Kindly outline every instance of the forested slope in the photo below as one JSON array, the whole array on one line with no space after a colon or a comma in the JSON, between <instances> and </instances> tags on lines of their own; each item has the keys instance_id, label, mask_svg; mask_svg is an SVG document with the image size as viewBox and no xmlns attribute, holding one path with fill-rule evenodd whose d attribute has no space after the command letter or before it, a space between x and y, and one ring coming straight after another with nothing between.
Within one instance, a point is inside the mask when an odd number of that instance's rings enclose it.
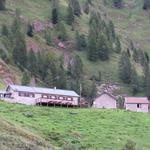
<instances>
[{"instance_id":1,"label":"forested slope","mask_svg":"<svg viewBox=\"0 0 150 150\"><path fill-rule=\"evenodd\" d=\"M122 88L115 93L132 94L137 94L146 95L145 91L149 91L149 82L145 82L150 71L144 72L148 67L150 47L149 30L150 23L149 10L149 1L139 0L114 0L110 1L106 0L96 1L84 0L80 1L54 0L48 1L50 0L30 0L32 1L24 0L23 1L17 0L1 0L0 22L1 28L0 46L1 54L1 58L5 64L4 69L9 64L8 78L5 80L6 72L2 67L3 73L1 77L5 84L10 81L17 83L36 85L34 84L50 87L56 86L59 88L73 89L79 92L80 83L83 88L82 95L88 99L95 97L95 91L90 89L96 89L96 85L103 83L117 83ZM16 72L11 72L13 67L17 68Z\"/></svg>"}]
</instances>

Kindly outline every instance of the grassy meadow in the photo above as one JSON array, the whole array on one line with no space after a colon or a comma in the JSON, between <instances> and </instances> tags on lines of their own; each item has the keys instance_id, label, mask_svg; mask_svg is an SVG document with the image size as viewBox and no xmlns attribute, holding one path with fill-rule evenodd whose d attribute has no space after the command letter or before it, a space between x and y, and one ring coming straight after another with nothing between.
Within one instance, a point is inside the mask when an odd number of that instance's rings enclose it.
<instances>
[{"instance_id":1,"label":"grassy meadow","mask_svg":"<svg viewBox=\"0 0 150 150\"><path fill-rule=\"evenodd\" d=\"M47 144L52 145L56 147L56 149L61 149L62 145L67 143L71 143L81 150L121 150L125 144L127 140L131 140L137 143L136 144L137 150L150 150L150 145L149 141L150 137L150 118L149 114L129 112L130 111L116 110L109 110L101 109L103 110L93 109L73 109L59 108L47 107L27 106L14 104L10 104L2 102L0 102L0 123L7 122L7 126L0 127L0 133L6 136L9 132L10 135L12 131L6 129L13 126L17 128L13 135L18 135L18 131L26 131L27 134L20 134L25 136L33 145L37 142L37 137L40 137L39 141ZM31 138L27 138L27 136L32 135ZM1 148L4 143L0 143ZM4 137L0 136L1 140ZM33 143L32 140L33 136L34 138Z\"/></svg>"}]
</instances>

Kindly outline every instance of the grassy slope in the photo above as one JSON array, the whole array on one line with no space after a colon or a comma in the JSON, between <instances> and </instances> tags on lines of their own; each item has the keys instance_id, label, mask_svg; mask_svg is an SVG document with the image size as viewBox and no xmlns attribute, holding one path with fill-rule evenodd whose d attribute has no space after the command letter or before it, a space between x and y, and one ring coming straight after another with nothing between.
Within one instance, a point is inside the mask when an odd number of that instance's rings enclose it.
<instances>
[{"instance_id":1,"label":"grassy slope","mask_svg":"<svg viewBox=\"0 0 150 150\"><path fill-rule=\"evenodd\" d=\"M20 150L34 149L45 150L52 149L53 147L45 141L45 140L38 136L34 134L28 129L24 129L19 126L18 125L6 120L7 119L3 119L0 117L0 150L13 150L11 149Z\"/></svg>"},{"instance_id":2,"label":"grassy slope","mask_svg":"<svg viewBox=\"0 0 150 150\"><path fill-rule=\"evenodd\" d=\"M35 135L38 135L46 140L47 142L59 147L65 143L70 142L74 144L78 147L82 149L95 150L121 150L127 139L131 139L137 143L137 149L142 150L149 150L150 146L149 140L150 138L150 125L149 127L150 121L149 114L137 113L131 112L127 112L120 110L106 110L84 109L74 109L39 107L35 107L19 105L11 104L0 102L0 118L1 116L10 122L28 130L28 134L32 131ZM23 115L27 112L31 112L33 115L33 117L29 118ZM70 114L70 112L74 112L78 114ZM16 135L19 131L18 129ZM1 127L0 130L1 133Z\"/></svg>"}]
</instances>

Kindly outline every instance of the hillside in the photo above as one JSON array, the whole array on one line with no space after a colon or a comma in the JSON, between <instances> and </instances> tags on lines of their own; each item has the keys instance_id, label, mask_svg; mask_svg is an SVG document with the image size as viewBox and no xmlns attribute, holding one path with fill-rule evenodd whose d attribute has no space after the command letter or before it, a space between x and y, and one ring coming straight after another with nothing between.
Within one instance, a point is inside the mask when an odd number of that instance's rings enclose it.
<instances>
[{"instance_id":1,"label":"hillside","mask_svg":"<svg viewBox=\"0 0 150 150\"><path fill-rule=\"evenodd\" d=\"M143 51L150 53L150 33L149 29L150 25L149 13L141 8L143 4L141 0L125 0L124 8L120 9L115 8L111 6L111 2L107 0L105 4L103 0L99 1L94 0L93 3L92 9L98 9L103 16L104 14L106 20L111 20L114 22L116 33L118 34L122 44L122 50L125 51L130 45L130 40L132 40L137 48L139 48ZM43 37L43 33L35 33L33 38L26 36L27 47L29 50L32 44L36 52L38 48L42 52L46 50L54 53L59 56L63 53L65 58L65 63L68 63L69 58L73 53L77 53L81 58L83 62L84 66L84 76L89 79L93 76L97 76L99 71L101 72L102 80L103 83L107 82L118 83L124 87L119 92L127 94L131 94L131 90L129 86L124 84L120 80L118 76L118 63L120 58L120 54L113 53L108 61L102 61L92 62L87 59L87 55L85 51L78 51L72 46L68 48L64 49L59 49L56 44L49 46L47 45L45 40ZM21 12L22 26L26 26L29 22L32 23L36 21L43 22L49 21L51 18L51 11L52 5L49 0L22 0L24 1L16 0L7 0L6 5L7 11L0 11L0 25L7 24L9 27L12 23L15 15L16 8L19 8ZM87 36L89 28L88 24L90 16L90 14L83 14L80 18L76 17L75 29ZM17 83L21 83L21 78L22 74L20 70L12 68L12 63L6 65L4 69L9 66L9 71L8 80L12 80L10 82L6 82L4 77L5 75L1 75L2 80L2 84L6 85L8 83L13 82ZM67 5L68 5L66 0L60 0L59 4L60 18L64 21L67 13ZM70 26L64 22L68 35L68 43L75 43L75 31L72 31ZM141 65L140 65L131 60L132 64L134 64L139 75L143 75L143 71ZM4 38L0 38L0 47L2 50L4 46L3 42ZM80 1L81 6L84 4L85 0ZM58 32L52 31L52 36L56 36L54 35ZM7 49L6 46L4 49Z\"/></svg>"},{"instance_id":2,"label":"hillside","mask_svg":"<svg viewBox=\"0 0 150 150\"><path fill-rule=\"evenodd\" d=\"M150 121L149 114L140 113L136 113L122 110L111 110L79 109L53 108L45 107L36 107L3 103L5 102L0 102L0 124L1 122L0 131L1 135L0 136L0 148L4 150L5 149L12 149L12 145L16 149L22 149L26 150L30 145L30 149L36 149L35 145L40 149L47 149L43 147L49 144L55 145L56 149L61 148L63 144L72 143L76 147L80 149L95 150L99 149L104 150L109 150L113 149L117 150L121 150L128 140L131 140L136 143L136 148L142 150L149 150L150 146L149 140L150 136Z\"/></svg>"},{"instance_id":3,"label":"hillside","mask_svg":"<svg viewBox=\"0 0 150 150\"><path fill-rule=\"evenodd\" d=\"M39 150L53 149L53 147L46 142L40 137L33 134L32 134L30 130L24 129L17 125L18 124L13 124L12 122L8 121L5 119L0 118L0 124L1 122L0 131L0 149L3 150L9 150L13 149L17 150L22 149L41 149Z\"/></svg>"}]
</instances>

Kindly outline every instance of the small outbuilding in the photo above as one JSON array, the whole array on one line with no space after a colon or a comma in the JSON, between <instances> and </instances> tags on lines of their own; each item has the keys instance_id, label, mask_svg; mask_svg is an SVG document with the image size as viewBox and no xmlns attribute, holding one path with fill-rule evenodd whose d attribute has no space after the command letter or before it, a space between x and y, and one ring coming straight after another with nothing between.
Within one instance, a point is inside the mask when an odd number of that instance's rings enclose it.
<instances>
[{"instance_id":1,"label":"small outbuilding","mask_svg":"<svg viewBox=\"0 0 150 150\"><path fill-rule=\"evenodd\" d=\"M124 106L125 104L125 109L128 110L139 112L148 112L149 108L148 110L149 104L149 102L147 97L125 97L125 101Z\"/></svg>"},{"instance_id":2,"label":"small outbuilding","mask_svg":"<svg viewBox=\"0 0 150 150\"><path fill-rule=\"evenodd\" d=\"M101 108L112 109L116 109L117 107L117 102L116 97L111 94L107 92L104 92L102 93L97 97L93 103L93 108Z\"/></svg>"}]
</instances>

